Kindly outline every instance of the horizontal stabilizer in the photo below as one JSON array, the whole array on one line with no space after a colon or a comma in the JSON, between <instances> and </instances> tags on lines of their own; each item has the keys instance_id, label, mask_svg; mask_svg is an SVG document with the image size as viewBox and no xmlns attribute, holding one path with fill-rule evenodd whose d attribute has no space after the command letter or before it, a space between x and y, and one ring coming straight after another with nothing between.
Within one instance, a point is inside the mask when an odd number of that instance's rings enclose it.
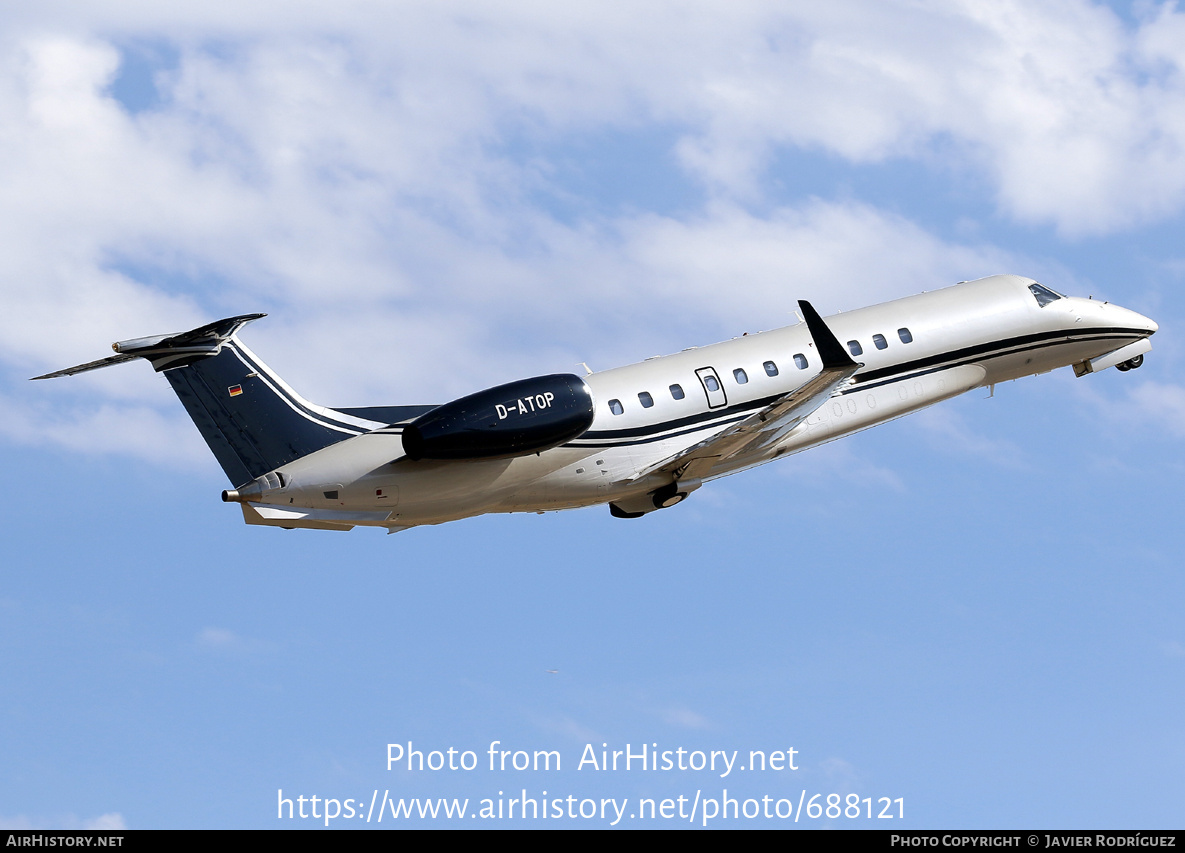
<instances>
[{"instance_id":1,"label":"horizontal stabilizer","mask_svg":"<svg viewBox=\"0 0 1185 853\"><path fill-rule=\"evenodd\" d=\"M138 355L126 354L128 355L118 355L71 367L31 378L33 380L47 379L73 375L122 363L136 359Z\"/></svg>"},{"instance_id":2,"label":"horizontal stabilizer","mask_svg":"<svg viewBox=\"0 0 1185 853\"><path fill-rule=\"evenodd\" d=\"M221 319L186 332L138 338L113 343L112 348L118 355L44 374L33 379L46 379L73 375L141 358L149 359L157 371L186 365L199 358L217 355L223 342L230 339L242 326L267 314L255 313Z\"/></svg>"},{"instance_id":3,"label":"horizontal stabilizer","mask_svg":"<svg viewBox=\"0 0 1185 853\"><path fill-rule=\"evenodd\" d=\"M404 405L397 406L357 407L350 408L336 407L335 411L352 417L383 424L397 424L412 420L435 409L438 405Z\"/></svg>"},{"instance_id":4,"label":"horizontal stabilizer","mask_svg":"<svg viewBox=\"0 0 1185 853\"><path fill-rule=\"evenodd\" d=\"M312 403L300 396L250 351L236 336L245 324L266 315L257 313L224 318L185 332L132 339L114 343L115 356L37 377L38 379L67 376L140 358L148 360L168 381L233 485L242 485L301 457L383 425ZM407 418L406 412L383 412Z\"/></svg>"}]
</instances>

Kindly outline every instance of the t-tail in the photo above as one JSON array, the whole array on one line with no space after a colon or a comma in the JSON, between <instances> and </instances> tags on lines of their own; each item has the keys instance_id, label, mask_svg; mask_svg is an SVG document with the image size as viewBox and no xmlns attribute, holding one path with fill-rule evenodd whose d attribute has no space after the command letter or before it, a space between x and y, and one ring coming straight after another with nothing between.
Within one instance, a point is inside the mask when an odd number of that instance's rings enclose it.
<instances>
[{"instance_id":1,"label":"t-tail","mask_svg":"<svg viewBox=\"0 0 1185 853\"><path fill-rule=\"evenodd\" d=\"M245 484L293 460L379 426L396 410L357 410L358 415L372 415L372 420L310 403L295 392L237 339L237 332L248 323L267 315L246 314L213 322L187 332L134 339L112 344L117 355L33 378L44 379L72 375L141 358L148 360L169 382L233 485Z\"/></svg>"}]
</instances>

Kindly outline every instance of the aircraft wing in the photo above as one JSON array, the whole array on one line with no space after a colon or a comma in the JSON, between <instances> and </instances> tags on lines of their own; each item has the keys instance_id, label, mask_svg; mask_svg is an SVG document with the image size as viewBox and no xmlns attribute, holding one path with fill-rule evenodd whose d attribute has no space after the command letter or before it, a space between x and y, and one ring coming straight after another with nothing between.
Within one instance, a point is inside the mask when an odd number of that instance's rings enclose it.
<instances>
[{"instance_id":1,"label":"aircraft wing","mask_svg":"<svg viewBox=\"0 0 1185 853\"><path fill-rule=\"evenodd\" d=\"M631 479L638 479L659 472L669 472L678 479L703 477L715 466L728 458L751 453L778 441L816 410L862 366L851 358L808 301L798 302L823 364L822 370L798 388L784 395L760 411L708 438L658 462L638 470Z\"/></svg>"}]
</instances>

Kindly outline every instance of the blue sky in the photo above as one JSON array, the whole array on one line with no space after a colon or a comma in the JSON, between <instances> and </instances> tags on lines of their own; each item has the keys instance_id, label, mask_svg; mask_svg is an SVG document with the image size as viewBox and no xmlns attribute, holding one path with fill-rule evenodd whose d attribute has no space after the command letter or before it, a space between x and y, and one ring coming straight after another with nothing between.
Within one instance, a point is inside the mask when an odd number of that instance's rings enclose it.
<instances>
[{"instance_id":1,"label":"blue sky","mask_svg":"<svg viewBox=\"0 0 1185 853\"><path fill-rule=\"evenodd\" d=\"M1180 826L1185 752L1185 596L1178 519L1185 390L1180 382L1185 174L1185 16L1174 4L988 3L694 4L538 4L206 3L192 8L62 0L29 7L0 26L0 388L6 552L0 577L0 824L16 827L308 827L324 821L277 820L277 794L330 798L503 797L645 798L846 796L904 798L904 820L821 819L798 826L934 828ZM831 313L1003 271L1029 275L1063 292L1115 300L1161 324L1143 369L1074 378L1069 369L1008 384L703 488L681 506L628 523L603 510L488 517L392 535L251 529L217 495L227 484L166 384L143 363L44 384L27 377L102 356L112 340L185 329L233 313L268 311L243 337L293 387L326 406L441 402L495 383L590 364L595 370L791 322L797 298ZM798 770L731 773L578 770L585 744L732 752L796 749ZM387 770L388 742L473 751L483 762L475 772ZM561 771L489 772L484 763L492 740L510 749L559 751ZM599 818L546 825L603 827Z\"/></svg>"}]
</instances>

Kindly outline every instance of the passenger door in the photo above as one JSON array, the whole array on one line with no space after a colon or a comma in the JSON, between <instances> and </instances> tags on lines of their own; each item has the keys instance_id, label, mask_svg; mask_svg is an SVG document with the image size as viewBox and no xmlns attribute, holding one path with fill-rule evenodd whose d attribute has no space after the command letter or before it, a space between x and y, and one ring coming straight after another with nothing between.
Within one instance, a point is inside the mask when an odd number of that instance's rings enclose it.
<instances>
[{"instance_id":1,"label":"passenger door","mask_svg":"<svg viewBox=\"0 0 1185 853\"><path fill-rule=\"evenodd\" d=\"M707 397L709 409L719 408L727 404L727 398L721 382L713 367L706 367L695 370Z\"/></svg>"}]
</instances>

